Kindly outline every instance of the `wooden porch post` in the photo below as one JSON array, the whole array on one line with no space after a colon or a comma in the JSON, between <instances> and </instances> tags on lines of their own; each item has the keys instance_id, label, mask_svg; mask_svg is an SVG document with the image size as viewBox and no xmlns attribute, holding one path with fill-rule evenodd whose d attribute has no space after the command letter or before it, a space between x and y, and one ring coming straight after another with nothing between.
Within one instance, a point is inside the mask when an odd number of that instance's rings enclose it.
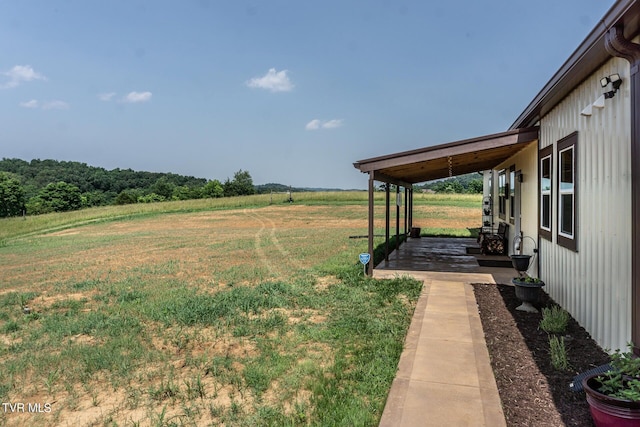
<instances>
[{"instance_id":1,"label":"wooden porch post","mask_svg":"<svg viewBox=\"0 0 640 427\"><path fill-rule=\"evenodd\" d=\"M631 203L632 207L631 220L631 286L632 290L631 301L632 320L631 337L634 346L633 350L636 355L640 356L640 109L638 105L640 101L640 45L632 42L624 38L622 27L612 27L605 35L605 48L612 56L626 58L630 64L630 79L631 139L630 143L631 169Z\"/></svg>"},{"instance_id":2,"label":"wooden porch post","mask_svg":"<svg viewBox=\"0 0 640 427\"><path fill-rule=\"evenodd\" d=\"M395 249L398 250L400 245L399 237L400 225L400 204L399 206L400 198L399 199L400 192L400 188L397 184L396 187L396 239L396 245Z\"/></svg>"},{"instance_id":3,"label":"wooden porch post","mask_svg":"<svg viewBox=\"0 0 640 427\"><path fill-rule=\"evenodd\" d=\"M410 188L409 193L409 210L408 208L409 214L409 219L408 224L409 232L413 227L413 204L414 192L413 188Z\"/></svg>"},{"instance_id":4,"label":"wooden porch post","mask_svg":"<svg viewBox=\"0 0 640 427\"><path fill-rule=\"evenodd\" d=\"M406 186L404 189L404 235L406 236L408 233L408 220L407 216L408 208L408 189Z\"/></svg>"},{"instance_id":5,"label":"wooden porch post","mask_svg":"<svg viewBox=\"0 0 640 427\"><path fill-rule=\"evenodd\" d=\"M385 261L389 261L389 247L390 225L390 184L385 182Z\"/></svg>"},{"instance_id":6,"label":"wooden porch post","mask_svg":"<svg viewBox=\"0 0 640 427\"><path fill-rule=\"evenodd\" d=\"M370 171L369 175L368 192L369 196L368 201L368 252L370 256L370 261L367 267L367 275L371 277L373 275L374 263L374 259L373 255L374 249L374 173Z\"/></svg>"}]
</instances>

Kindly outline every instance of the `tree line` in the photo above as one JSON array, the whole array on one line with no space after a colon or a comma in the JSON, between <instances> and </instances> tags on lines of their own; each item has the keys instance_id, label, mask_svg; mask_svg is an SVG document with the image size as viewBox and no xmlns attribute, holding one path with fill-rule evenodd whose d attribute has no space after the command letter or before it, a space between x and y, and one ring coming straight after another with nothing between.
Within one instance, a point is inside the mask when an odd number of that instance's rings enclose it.
<instances>
[{"instance_id":1,"label":"tree line","mask_svg":"<svg viewBox=\"0 0 640 427\"><path fill-rule=\"evenodd\" d=\"M415 186L414 189L430 190L436 193L466 193L477 194L483 192L483 179L476 173L467 174L436 181L432 181L422 185Z\"/></svg>"},{"instance_id":2,"label":"tree line","mask_svg":"<svg viewBox=\"0 0 640 427\"><path fill-rule=\"evenodd\" d=\"M110 170L77 162L35 159L30 161L3 158L0 162L0 217L68 211L87 207L139 203L248 195L256 193L250 173L242 170L235 173L233 179L227 178L224 182L169 173L144 172L118 168Z\"/></svg>"}]
</instances>

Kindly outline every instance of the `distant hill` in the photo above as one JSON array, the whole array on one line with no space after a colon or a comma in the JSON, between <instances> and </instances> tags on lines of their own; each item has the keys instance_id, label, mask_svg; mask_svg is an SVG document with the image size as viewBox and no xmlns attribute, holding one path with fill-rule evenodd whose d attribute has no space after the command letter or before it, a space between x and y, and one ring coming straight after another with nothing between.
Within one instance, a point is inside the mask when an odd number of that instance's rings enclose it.
<instances>
[{"instance_id":1,"label":"distant hill","mask_svg":"<svg viewBox=\"0 0 640 427\"><path fill-rule=\"evenodd\" d=\"M121 204L158 202L168 200L182 200L220 197L259 193L272 193L323 191L342 191L329 189L292 187L288 185L273 183L254 185L249 172L240 170L232 179L221 181L169 173L148 172L117 168L112 170L88 165L82 162L34 159L30 161L4 158L0 161L0 171L19 184L13 186L11 191L20 193L15 195L11 212L26 212L30 214L44 213L63 209L67 210L85 207ZM74 203L69 203L69 197L74 199ZM0 206L0 216L3 211L4 207Z\"/></svg>"},{"instance_id":2,"label":"distant hill","mask_svg":"<svg viewBox=\"0 0 640 427\"><path fill-rule=\"evenodd\" d=\"M320 188L298 187L292 187L287 185L275 183L270 183L266 184L254 185L257 194L267 194L271 192L278 193L285 193L289 191L296 192L312 192L335 191L355 191L353 190L349 190L330 188Z\"/></svg>"},{"instance_id":3,"label":"distant hill","mask_svg":"<svg viewBox=\"0 0 640 427\"><path fill-rule=\"evenodd\" d=\"M113 197L125 190L139 190L144 191L153 189L154 185L161 179L171 186L202 187L207 183L207 179L168 173L163 173L136 171L129 169L118 169L109 170L99 167L90 166L85 163L70 161L44 160L36 159L29 161L3 158L0 162L0 171L10 173L17 177L23 186L28 197L33 196L49 184L61 181L76 186L83 193L101 192Z\"/></svg>"}]
</instances>

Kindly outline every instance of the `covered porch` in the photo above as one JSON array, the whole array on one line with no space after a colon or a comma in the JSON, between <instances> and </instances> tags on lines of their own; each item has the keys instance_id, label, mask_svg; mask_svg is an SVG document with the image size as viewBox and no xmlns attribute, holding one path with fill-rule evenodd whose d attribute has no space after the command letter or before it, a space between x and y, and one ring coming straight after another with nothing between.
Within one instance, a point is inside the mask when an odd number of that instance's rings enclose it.
<instances>
[{"instance_id":1,"label":"covered porch","mask_svg":"<svg viewBox=\"0 0 640 427\"><path fill-rule=\"evenodd\" d=\"M411 265L411 256L419 256L420 251L400 251L400 209L402 197L401 188L404 187L404 234L413 228L414 193L413 184L475 172L490 170L538 140L538 127L515 130L408 151L362 160L354 163L354 167L369 175L368 251L373 260L374 242L374 202L375 180L385 184L385 260L379 268L383 269L390 261L391 248L389 247L392 211L390 205L390 187L394 184L396 193L395 224L396 247L395 252L396 261ZM368 264L367 274L372 276L374 271L373 263ZM478 226L481 226L481 210L478 209ZM456 271L463 267L454 262ZM419 263L415 260L414 267ZM441 263L438 268L444 268ZM463 257L456 260L462 261Z\"/></svg>"}]
</instances>

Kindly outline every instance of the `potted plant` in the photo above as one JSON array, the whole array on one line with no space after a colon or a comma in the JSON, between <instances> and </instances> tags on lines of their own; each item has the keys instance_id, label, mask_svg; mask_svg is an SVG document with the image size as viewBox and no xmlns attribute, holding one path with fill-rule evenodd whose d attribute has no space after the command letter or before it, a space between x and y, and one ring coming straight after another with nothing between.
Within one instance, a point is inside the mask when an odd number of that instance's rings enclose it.
<instances>
[{"instance_id":1,"label":"potted plant","mask_svg":"<svg viewBox=\"0 0 640 427\"><path fill-rule=\"evenodd\" d=\"M511 280L515 287L515 293L517 298L522 301L522 304L516 308L516 310L536 313L539 311L531 304L539 301L539 291L541 287L545 286L545 283L540 279L536 277L531 277L525 274L514 278Z\"/></svg>"},{"instance_id":2,"label":"potted plant","mask_svg":"<svg viewBox=\"0 0 640 427\"><path fill-rule=\"evenodd\" d=\"M614 426L629 427L640 427L640 358L635 357L632 351L633 347L630 343L628 352L623 353L618 350L611 356L611 370L604 373L591 375L583 379L583 387L586 393L587 401L590 407L590 411L596 427Z\"/></svg>"}]
</instances>

